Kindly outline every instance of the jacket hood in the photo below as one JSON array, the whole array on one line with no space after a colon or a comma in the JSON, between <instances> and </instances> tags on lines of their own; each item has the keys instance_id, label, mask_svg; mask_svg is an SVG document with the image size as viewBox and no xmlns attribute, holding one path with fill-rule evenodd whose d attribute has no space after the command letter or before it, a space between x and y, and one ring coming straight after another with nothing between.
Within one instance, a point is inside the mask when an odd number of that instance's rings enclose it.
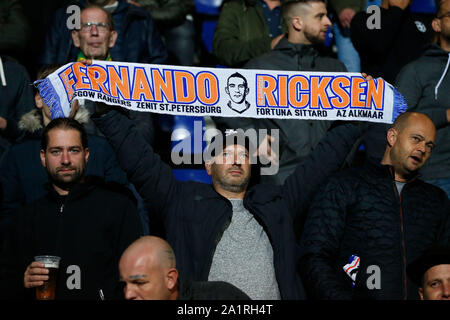
<instances>
[{"instance_id":1,"label":"jacket hood","mask_svg":"<svg viewBox=\"0 0 450 320\"><path fill-rule=\"evenodd\" d=\"M289 42L287 38L283 37L278 43L275 47L274 50L282 51L289 55L294 57L298 54L299 58L310 57L310 61L311 67L314 67L316 58L319 56L319 46L305 44L301 44Z\"/></svg>"},{"instance_id":2,"label":"jacket hood","mask_svg":"<svg viewBox=\"0 0 450 320\"><path fill-rule=\"evenodd\" d=\"M19 121L18 125L19 129L20 129L28 133L33 133L43 128L43 119L42 112L38 109L33 109L33 110L23 115ZM76 120L82 124L88 124L90 115L88 110L81 106L75 116L75 120Z\"/></svg>"},{"instance_id":3,"label":"jacket hood","mask_svg":"<svg viewBox=\"0 0 450 320\"><path fill-rule=\"evenodd\" d=\"M425 46L425 49L423 53L423 56L432 57L438 57L440 56L445 57L443 56L447 57L449 53L444 50L438 45L434 43L430 43Z\"/></svg>"},{"instance_id":4,"label":"jacket hood","mask_svg":"<svg viewBox=\"0 0 450 320\"><path fill-rule=\"evenodd\" d=\"M450 52L448 52L444 50L436 44L432 43L427 46L425 51L424 54L425 57L431 57L435 58L442 57L446 59L446 63L444 65L441 76L434 90L435 96L435 100L438 100L437 99L439 88L441 84L448 72L450 65Z\"/></svg>"}]
</instances>

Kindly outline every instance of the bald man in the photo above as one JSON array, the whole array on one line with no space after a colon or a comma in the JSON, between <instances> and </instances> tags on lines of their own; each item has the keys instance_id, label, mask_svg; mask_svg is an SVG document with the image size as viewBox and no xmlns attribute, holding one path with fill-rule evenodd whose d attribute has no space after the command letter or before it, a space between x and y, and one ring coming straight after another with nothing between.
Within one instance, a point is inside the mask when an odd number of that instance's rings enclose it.
<instances>
[{"instance_id":1,"label":"bald man","mask_svg":"<svg viewBox=\"0 0 450 320\"><path fill-rule=\"evenodd\" d=\"M218 281L205 282L181 281L176 266L176 259L173 250L167 242L160 238L152 236L144 236L132 243L123 253L119 263L120 280L124 285L124 295L127 300L242 300L247 300L251 299L247 295L237 288L229 283Z\"/></svg>"},{"instance_id":2,"label":"bald man","mask_svg":"<svg viewBox=\"0 0 450 320\"><path fill-rule=\"evenodd\" d=\"M301 273L305 280L307 289L313 297L323 299L419 299L417 284L409 279L406 273L406 266L431 246L450 243L450 208L449 201L444 191L419 179L418 172L430 156L435 144L436 129L432 121L423 113L407 112L398 117L387 133L387 143L384 156L380 164L370 160L361 168L353 168L331 178L325 188L318 193L309 211L301 242L302 254L300 264Z\"/></svg>"}]
</instances>

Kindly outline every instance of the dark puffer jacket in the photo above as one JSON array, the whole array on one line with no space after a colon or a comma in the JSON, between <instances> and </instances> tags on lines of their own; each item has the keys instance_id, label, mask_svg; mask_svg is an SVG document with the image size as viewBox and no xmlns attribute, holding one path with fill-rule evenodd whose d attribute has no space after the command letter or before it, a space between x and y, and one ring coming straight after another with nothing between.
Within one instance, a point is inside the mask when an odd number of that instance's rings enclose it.
<instances>
[{"instance_id":1,"label":"dark puffer jacket","mask_svg":"<svg viewBox=\"0 0 450 320\"><path fill-rule=\"evenodd\" d=\"M299 266L307 289L317 299L418 299L418 288L406 276L405 269L407 265L421 255L427 247L437 243L450 243L450 205L446 194L439 188L416 179L405 185L399 196L393 177L392 167L368 162L361 168L341 173L331 179L323 191L318 192L309 212L301 242L302 255ZM343 269L353 253L360 257L360 265L355 286L352 290L352 281ZM380 289L369 289L368 284L377 284L375 271L369 266L379 266Z\"/></svg>"},{"instance_id":2,"label":"dark puffer jacket","mask_svg":"<svg viewBox=\"0 0 450 320\"><path fill-rule=\"evenodd\" d=\"M166 62L167 58L167 51L155 26L148 12L141 8L131 4L124 0L118 0L119 4L112 14L115 28L118 34L117 40L113 48L109 49L112 60L117 61L148 63L160 64ZM67 29L66 22L71 14L66 13L67 6L56 11L51 23L45 39L44 51L41 56L39 62L39 67L52 64L62 64L75 61L80 50L74 46L71 36L71 30ZM83 9L86 5L86 0L80 0L73 3Z\"/></svg>"}]
</instances>

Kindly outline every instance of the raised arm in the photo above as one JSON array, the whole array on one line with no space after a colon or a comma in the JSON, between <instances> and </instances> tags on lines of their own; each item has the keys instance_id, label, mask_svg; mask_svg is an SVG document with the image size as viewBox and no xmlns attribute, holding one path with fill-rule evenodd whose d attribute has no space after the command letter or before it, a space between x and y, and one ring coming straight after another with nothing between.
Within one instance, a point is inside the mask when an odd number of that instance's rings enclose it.
<instances>
[{"instance_id":1,"label":"raised arm","mask_svg":"<svg viewBox=\"0 0 450 320\"><path fill-rule=\"evenodd\" d=\"M152 148L144 139L131 120L117 110L111 110L107 113L102 115L94 115L92 118L94 122L103 133L115 151L119 164L126 173L129 181L134 184L141 197L147 202L152 205L153 211L163 215L166 213L165 209L179 188L180 183L175 179L169 166L162 161L158 155L154 153Z\"/></svg>"},{"instance_id":2,"label":"raised arm","mask_svg":"<svg viewBox=\"0 0 450 320\"><path fill-rule=\"evenodd\" d=\"M310 204L312 199L322 184L325 184L330 176L341 168L353 146L357 140L362 134L365 128L366 123L343 123L329 131L326 135L309 155L286 180L284 184L285 195L288 200L294 219L299 219L304 220L307 209Z\"/></svg>"}]
</instances>

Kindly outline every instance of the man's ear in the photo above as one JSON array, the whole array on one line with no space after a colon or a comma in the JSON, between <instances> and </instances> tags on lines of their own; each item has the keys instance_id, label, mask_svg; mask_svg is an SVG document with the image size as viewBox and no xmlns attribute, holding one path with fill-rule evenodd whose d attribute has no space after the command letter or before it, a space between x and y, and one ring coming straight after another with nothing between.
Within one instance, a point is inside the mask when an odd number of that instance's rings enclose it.
<instances>
[{"instance_id":1,"label":"man's ear","mask_svg":"<svg viewBox=\"0 0 450 320\"><path fill-rule=\"evenodd\" d=\"M393 147L397 139L398 135L398 133L396 129L392 128L390 128L387 133L387 142L390 147Z\"/></svg>"},{"instance_id":2,"label":"man's ear","mask_svg":"<svg viewBox=\"0 0 450 320\"><path fill-rule=\"evenodd\" d=\"M229 95L230 94L229 91L228 87L229 86L225 87L225 92Z\"/></svg>"},{"instance_id":3,"label":"man's ear","mask_svg":"<svg viewBox=\"0 0 450 320\"><path fill-rule=\"evenodd\" d=\"M44 150L40 150L40 153L41 163L44 168L46 168L46 167L45 151Z\"/></svg>"},{"instance_id":4,"label":"man's ear","mask_svg":"<svg viewBox=\"0 0 450 320\"><path fill-rule=\"evenodd\" d=\"M440 19L435 18L435 20L434 18L432 22L432 26L433 30L437 33L440 33L441 31L441 23Z\"/></svg>"},{"instance_id":5,"label":"man's ear","mask_svg":"<svg viewBox=\"0 0 450 320\"><path fill-rule=\"evenodd\" d=\"M295 30L300 31L304 29L304 23L305 23L301 16L296 16L292 18L292 25Z\"/></svg>"},{"instance_id":6,"label":"man's ear","mask_svg":"<svg viewBox=\"0 0 450 320\"><path fill-rule=\"evenodd\" d=\"M71 34L73 42L75 47L79 48L80 46L79 32L77 30L73 30Z\"/></svg>"},{"instance_id":7,"label":"man's ear","mask_svg":"<svg viewBox=\"0 0 450 320\"><path fill-rule=\"evenodd\" d=\"M176 268L172 268L168 270L166 277L166 283L168 290L172 291L172 290L176 289L177 285L178 277L178 272Z\"/></svg>"},{"instance_id":8,"label":"man's ear","mask_svg":"<svg viewBox=\"0 0 450 320\"><path fill-rule=\"evenodd\" d=\"M205 160L205 168L208 175L211 176L211 170L212 162L211 160L207 160L206 162Z\"/></svg>"},{"instance_id":9,"label":"man's ear","mask_svg":"<svg viewBox=\"0 0 450 320\"><path fill-rule=\"evenodd\" d=\"M89 148L85 148L85 162L87 163L89 158L90 152L89 153Z\"/></svg>"},{"instance_id":10,"label":"man's ear","mask_svg":"<svg viewBox=\"0 0 450 320\"><path fill-rule=\"evenodd\" d=\"M421 286L418 291L419 292L420 300L424 300L423 292L423 288Z\"/></svg>"},{"instance_id":11,"label":"man's ear","mask_svg":"<svg viewBox=\"0 0 450 320\"><path fill-rule=\"evenodd\" d=\"M38 109L42 109L43 107L43 102L42 98L39 93L36 93L35 97L34 95L35 104Z\"/></svg>"},{"instance_id":12,"label":"man's ear","mask_svg":"<svg viewBox=\"0 0 450 320\"><path fill-rule=\"evenodd\" d=\"M247 87L245 90L245 96L247 96L249 92L249 88Z\"/></svg>"},{"instance_id":13,"label":"man's ear","mask_svg":"<svg viewBox=\"0 0 450 320\"><path fill-rule=\"evenodd\" d=\"M109 48L115 47L114 46L117 39L118 35L117 31L113 30L110 35L109 42Z\"/></svg>"}]
</instances>

